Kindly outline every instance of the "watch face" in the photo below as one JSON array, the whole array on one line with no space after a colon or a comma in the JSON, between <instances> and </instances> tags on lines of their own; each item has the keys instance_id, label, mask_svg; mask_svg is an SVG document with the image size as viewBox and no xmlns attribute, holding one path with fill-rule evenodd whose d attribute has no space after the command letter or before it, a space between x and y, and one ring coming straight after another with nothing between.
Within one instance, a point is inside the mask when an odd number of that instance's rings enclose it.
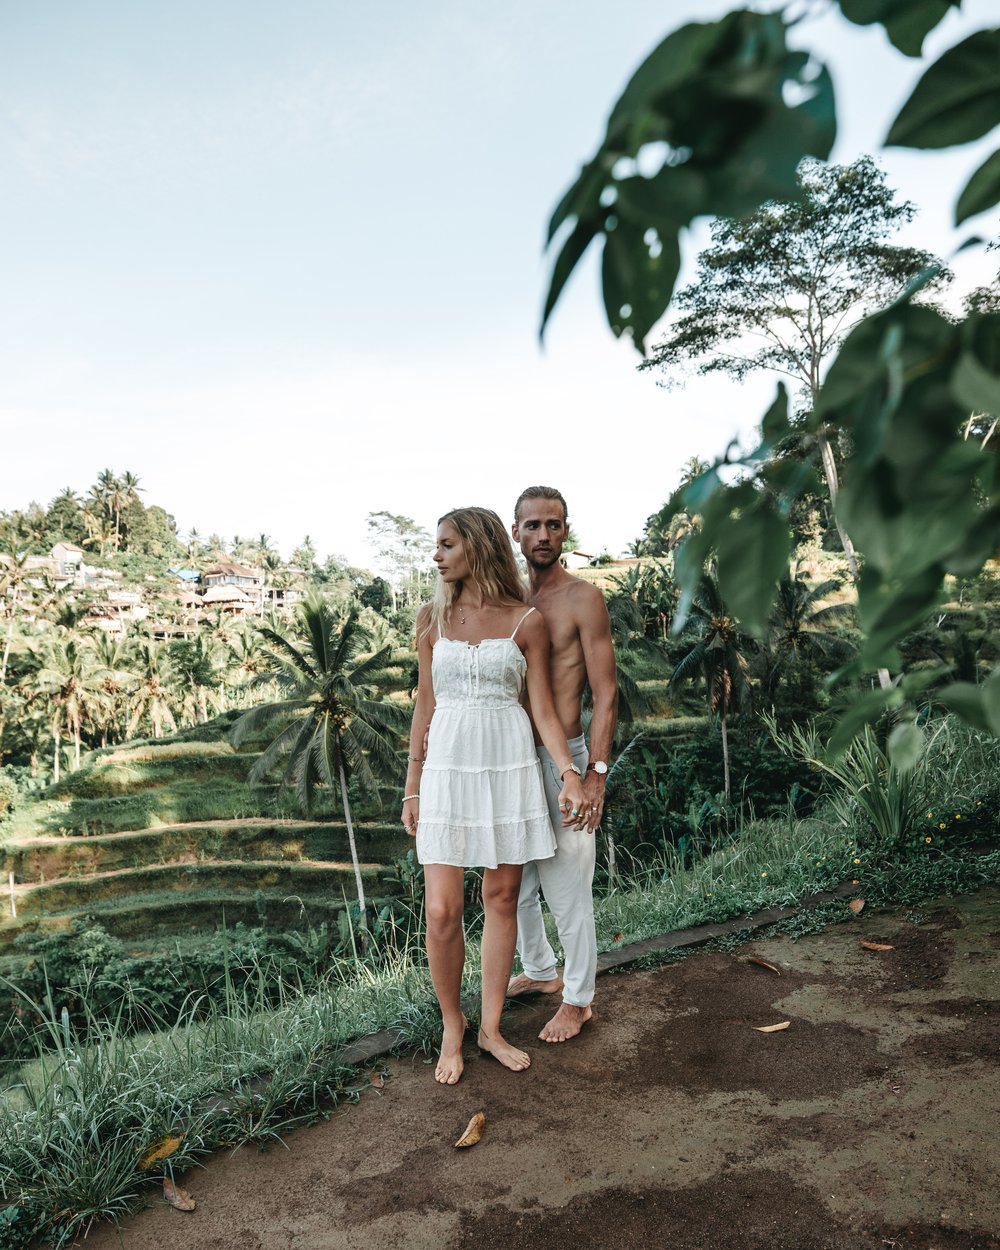
<instances>
[{"instance_id":1,"label":"watch face","mask_svg":"<svg viewBox=\"0 0 1000 1250\"><path fill-rule=\"evenodd\" d=\"M603 775L608 772L608 766L606 762L602 761L597 761L590 764L590 768L598 774Z\"/></svg>"}]
</instances>

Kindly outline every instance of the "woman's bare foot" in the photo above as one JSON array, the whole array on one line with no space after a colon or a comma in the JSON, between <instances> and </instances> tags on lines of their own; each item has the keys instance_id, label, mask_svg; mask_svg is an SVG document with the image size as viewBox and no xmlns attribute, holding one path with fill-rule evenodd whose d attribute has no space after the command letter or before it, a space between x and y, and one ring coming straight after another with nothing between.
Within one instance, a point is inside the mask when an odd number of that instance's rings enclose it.
<instances>
[{"instance_id":1,"label":"woman's bare foot","mask_svg":"<svg viewBox=\"0 0 1000 1250\"><path fill-rule=\"evenodd\" d=\"M564 1042L579 1034L584 1024L592 1018L591 1006L578 1007L564 1002L557 1012L538 1034L541 1040L552 1043Z\"/></svg>"},{"instance_id":2,"label":"woman's bare foot","mask_svg":"<svg viewBox=\"0 0 1000 1250\"><path fill-rule=\"evenodd\" d=\"M547 994L561 992L563 988L563 981L558 975L554 978L549 980L534 980L523 972L510 979L506 992L507 997L516 997L523 994L536 992Z\"/></svg>"},{"instance_id":3,"label":"woman's bare foot","mask_svg":"<svg viewBox=\"0 0 1000 1250\"><path fill-rule=\"evenodd\" d=\"M507 1042L499 1035L489 1038L480 1030L478 1037L478 1044L482 1052L489 1053L503 1066L514 1072L520 1072L530 1067L531 1061L527 1053L518 1049Z\"/></svg>"},{"instance_id":4,"label":"woman's bare foot","mask_svg":"<svg viewBox=\"0 0 1000 1250\"><path fill-rule=\"evenodd\" d=\"M435 1079L438 1083L453 1085L459 1081L464 1069L464 1061L462 1053L462 1044L468 1021L462 1014L460 1031L456 1028L452 1031L445 1025L439 1059L435 1069Z\"/></svg>"}]
</instances>

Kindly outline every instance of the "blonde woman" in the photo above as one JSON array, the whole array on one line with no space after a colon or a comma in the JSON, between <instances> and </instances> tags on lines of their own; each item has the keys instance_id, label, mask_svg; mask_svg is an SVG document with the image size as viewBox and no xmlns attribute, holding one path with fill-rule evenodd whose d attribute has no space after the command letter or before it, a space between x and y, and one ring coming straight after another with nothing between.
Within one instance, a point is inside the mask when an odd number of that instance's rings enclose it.
<instances>
[{"instance_id":1,"label":"blonde woman","mask_svg":"<svg viewBox=\"0 0 1000 1250\"><path fill-rule=\"evenodd\" d=\"M463 1073L462 1041L467 1024L459 1003L466 951L463 927L465 867L483 867L482 1008L478 1044L512 1072L529 1067L530 1057L500 1036L500 1019L514 956L518 896L523 864L553 855L555 843L529 718L519 701L526 687L538 735L562 772L566 824L579 820L583 807L583 787L554 708L549 680L549 633L540 613L527 607L506 529L493 511L471 507L451 511L439 520L434 558L439 580L433 600L421 608L416 621L419 677L402 814L406 832L416 836L418 858L425 868L428 960L443 1023L443 1041L435 1073L436 1081L453 1086Z\"/></svg>"}]
</instances>

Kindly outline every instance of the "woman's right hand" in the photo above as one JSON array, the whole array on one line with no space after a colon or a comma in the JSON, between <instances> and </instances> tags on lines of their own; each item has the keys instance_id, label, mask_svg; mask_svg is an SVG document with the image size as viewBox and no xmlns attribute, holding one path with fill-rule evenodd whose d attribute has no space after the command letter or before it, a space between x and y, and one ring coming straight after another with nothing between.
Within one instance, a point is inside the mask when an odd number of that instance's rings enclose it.
<instances>
[{"instance_id":1,"label":"woman's right hand","mask_svg":"<svg viewBox=\"0 0 1000 1250\"><path fill-rule=\"evenodd\" d=\"M412 837L416 836L417 824L419 820L419 798L407 799L403 804L401 815L401 821L407 834Z\"/></svg>"}]
</instances>

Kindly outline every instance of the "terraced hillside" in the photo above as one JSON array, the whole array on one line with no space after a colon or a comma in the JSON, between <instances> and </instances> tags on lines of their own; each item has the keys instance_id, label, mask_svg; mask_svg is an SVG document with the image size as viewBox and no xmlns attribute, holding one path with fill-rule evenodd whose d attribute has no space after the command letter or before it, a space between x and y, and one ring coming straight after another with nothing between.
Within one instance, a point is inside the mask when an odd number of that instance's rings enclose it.
<instances>
[{"instance_id":1,"label":"terraced hillside","mask_svg":"<svg viewBox=\"0 0 1000 1250\"><path fill-rule=\"evenodd\" d=\"M91 754L80 770L21 810L7 827L0 855L5 883L13 873L13 898L6 897L0 932L0 953L9 950L20 933L67 929L75 918L90 917L135 948L166 935L191 934L238 922L288 928L328 919L354 897L354 879L345 825L328 808L311 821L296 819L287 798L274 786L251 786L246 779L256 754L235 751L224 737L225 724L205 728L204 738L138 743ZM385 787L382 814L360 799L355 816L355 832L368 896L378 901L394 893L392 864L413 845L391 819L397 808L398 791Z\"/></svg>"}]
</instances>

